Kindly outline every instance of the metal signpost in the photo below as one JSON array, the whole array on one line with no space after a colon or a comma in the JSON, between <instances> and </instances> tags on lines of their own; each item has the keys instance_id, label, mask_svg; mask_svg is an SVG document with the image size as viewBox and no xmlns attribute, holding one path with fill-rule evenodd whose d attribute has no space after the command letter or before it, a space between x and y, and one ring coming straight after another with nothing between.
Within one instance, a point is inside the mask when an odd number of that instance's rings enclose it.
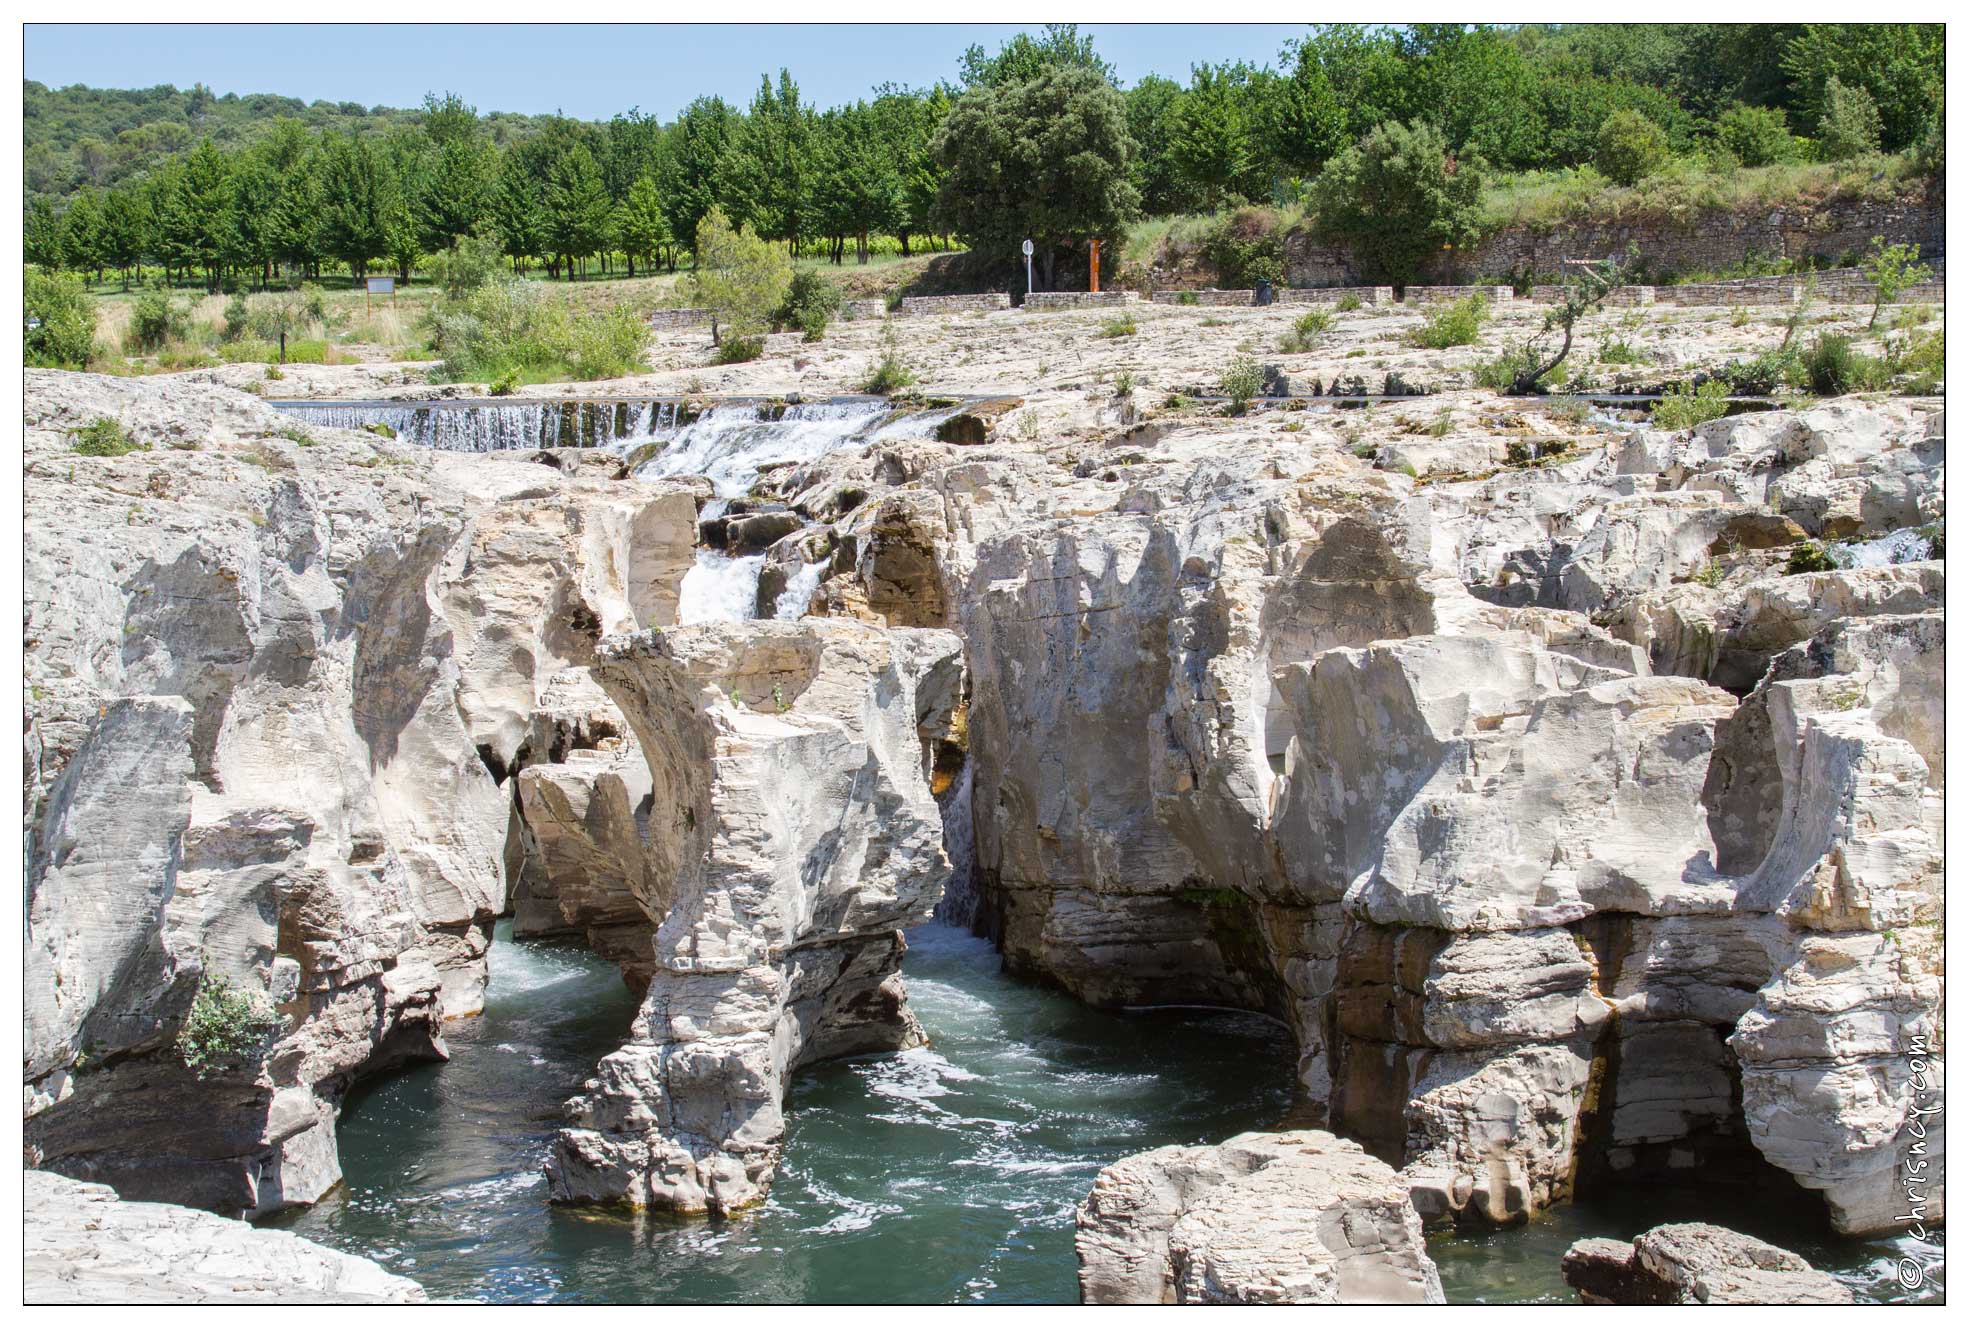
<instances>
[{"instance_id":1,"label":"metal signpost","mask_svg":"<svg viewBox=\"0 0 1969 1329\"><path fill-rule=\"evenodd\" d=\"M365 304L365 313L368 314L370 297L376 294L386 294L394 297L396 279L392 276L366 277Z\"/></svg>"},{"instance_id":2,"label":"metal signpost","mask_svg":"<svg viewBox=\"0 0 1969 1329\"><path fill-rule=\"evenodd\" d=\"M1027 280L1027 295L1031 294L1033 290L1032 265L1032 259L1034 252L1034 245L1032 239L1025 239L1022 244Z\"/></svg>"}]
</instances>

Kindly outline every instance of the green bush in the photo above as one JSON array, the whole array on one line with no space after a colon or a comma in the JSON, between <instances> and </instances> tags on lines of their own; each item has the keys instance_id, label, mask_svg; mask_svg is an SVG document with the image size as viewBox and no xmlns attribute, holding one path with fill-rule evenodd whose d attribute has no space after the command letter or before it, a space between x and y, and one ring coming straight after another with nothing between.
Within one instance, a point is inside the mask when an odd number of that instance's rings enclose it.
<instances>
[{"instance_id":1,"label":"green bush","mask_svg":"<svg viewBox=\"0 0 1969 1329\"><path fill-rule=\"evenodd\" d=\"M1801 358L1802 374L1806 387L1819 396L1837 396L1852 392L1884 387L1891 376L1889 367L1884 361L1857 352L1851 337L1832 333L1820 333Z\"/></svg>"},{"instance_id":2,"label":"green bush","mask_svg":"<svg viewBox=\"0 0 1969 1329\"><path fill-rule=\"evenodd\" d=\"M1868 327L1874 328L1884 306L1894 301L1905 290L1930 278L1933 271L1926 265L1918 262L1919 245L1900 243L1888 245L1882 236L1872 236L1869 251L1861 266L1867 280L1875 287L1875 299Z\"/></svg>"},{"instance_id":3,"label":"green bush","mask_svg":"<svg viewBox=\"0 0 1969 1329\"><path fill-rule=\"evenodd\" d=\"M1635 364L1642 363L1643 357L1637 348L1624 340L1610 339L1602 342L1599 348L1598 358L1601 363L1612 364Z\"/></svg>"},{"instance_id":4,"label":"green bush","mask_svg":"<svg viewBox=\"0 0 1969 1329\"><path fill-rule=\"evenodd\" d=\"M1334 312L1326 308L1315 308L1304 313L1296 320L1291 330L1282 338L1279 349L1282 353L1295 354L1310 351L1316 344L1319 337L1331 330L1334 320Z\"/></svg>"},{"instance_id":5,"label":"green bush","mask_svg":"<svg viewBox=\"0 0 1969 1329\"><path fill-rule=\"evenodd\" d=\"M1755 168L1793 161L1799 156L1797 142L1788 130L1783 112L1779 108L1755 106L1738 103L1718 117L1716 124L1717 141L1743 166Z\"/></svg>"},{"instance_id":6,"label":"green bush","mask_svg":"<svg viewBox=\"0 0 1969 1329\"><path fill-rule=\"evenodd\" d=\"M451 248L429 255L422 266L427 278L442 291L447 300L458 301L505 274L504 254L497 239L489 236L461 235L454 240Z\"/></svg>"},{"instance_id":7,"label":"green bush","mask_svg":"<svg viewBox=\"0 0 1969 1329\"><path fill-rule=\"evenodd\" d=\"M623 377L640 371L651 334L646 320L627 306L619 306L598 314L588 314L569 320L569 344L564 355L575 379L588 380Z\"/></svg>"},{"instance_id":8,"label":"green bush","mask_svg":"<svg viewBox=\"0 0 1969 1329\"><path fill-rule=\"evenodd\" d=\"M1838 566L1821 543L1808 541L1794 547L1786 563L1786 575L1792 575L1832 571Z\"/></svg>"},{"instance_id":9,"label":"green bush","mask_svg":"<svg viewBox=\"0 0 1969 1329\"><path fill-rule=\"evenodd\" d=\"M1596 139L1594 163L1601 173L1617 184L1631 186L1658 170L1668 158L1667 139L1660 127L1636 111L1620 108L1603 120Z\"/></svg>"},{"instance_id":10,"label":"green bush","mask_svg":"<svg viewBox=\"0 0 1969 1329\"><path fill-rule=\"evenodd\" d=\"M1798 354L1790 349L1766 351L1750 360L1726 364L1718 373L1728 382L1732 393L1748 395L1770 395L1781 387L1801 381L1803 376Z\"/></svg>"},{"instance_id":11,"label":"green bush","mask_svg":"<svg viewBox=\"0 0 1969 1329\"><path fill-rule=\"evenodd\" d=\"M1510 391L1521 375L1530 373L1538 368L1539 359L1533 346L1521 345L1504 351L1494 358L1479 363L1474 372L1474 380L1477 386L1503 392ZM1548 374L1529 386L1535 388L1540 386L1549 378Z\"/></svg>"},{"instance_id":12,"label":"green bush","mask_svg":"<svg viewBox=\"0 0 1969 1329\"><path fill-rule=\"evenodd\" d=\"M798 320L802 333L803 342L812 343L822 341L830 321L830 315L825 309L809 308L800 313Z\"/></svg>"},{"instance_id":13,"label":"green bush","mask_svg":"<svg viewBox=\"0 0 1969 1329\"><path fill-rule=\"evenodd\" d=\"M1485 170L1482 160L1471 152L1454 153L1440 130L1422 123L1407 126L1391 121L1380 125L1329 161L1311 190L1320 237L1348 246L1368 281L1409 283L1421 272L1424 262L1439 250L1471 244L1478 238Z\"/></svg>"},{"instance_id":14,"label":"green bush","mask_svg":"<svg viewBox=\"0 0 1969 1329\"><path fill-rule=\"evenodd\" d=\"M1249 356L1240 356L1232 361L1220 377L1219 391L1229 399L1232 414L1242 415L1263 389L1263 368Z\"/></svg>"},{"instance_id":15,"label":"green bush","mask_svg":"<svg viewBox=\"0 0 1969 1329\"><path fill-rule=\"evenodd\" d=\"M1864 87L1844 84L1835 76L1826 81L1823 100L1824 109L1818 127L1817 141L1818 155L1823 161L1842 161L1879 152L1881 142L1882 120L1873 98Z\"/></svg>"},{"instance_id":16,"label":"green bush","mask_svg":"<svg viewBox=\"0 0 1969 1329\"><path fill-rule=\"evenodd\" d=\"M235 292L227 302L223 312L224 328L223 339L229 342L241 340L248 330L250 315L249 303L244 294Z\"/></svg>"},{"instance_id":17,"label":"green bush","mask_svg":"<svg viewBox=\"0 0 1969 1329\"><path fill-rule=\"evenodd\" d=\"M24 277L24 300L26 319L39 321L39 325L26 332L24 346L26 363L39 367L82 369L93 354L97 307L79 277L30 271Z\"/></svg>"},{"instance_id":18,"label":"green bush","mask_svg":"<svg viewBox=\"0 0 1969 1329\"><path fill-rule=\"evenodd\" d=\"M806 331L814 314L820 315L819 326L823 331L828 323L839 311L843 299L840 287L815 269L800 269L793 272L783 303L774 315L774 322L781 327L799 327ZM819 336L811 336L807 340L819 340Z\"/></svg>"},{"instance_id":19,"label":"green bush","mask_svg":"<svg viewBox=\"0 0 1969 1329\"><path fill-rule=\"evenodd\" d=\"M1431 311L1425 318L1423 326L1408 335L1409 344L1418 348L1439 349L1475 344L1482 326L1489 314L1489 302L1482 294L1474 294Z\"/></svg>"},{"instance_id":20,"label":"green bush","mask_svg":"<svg viewBox=\"0 0 1969 1329\"><path fill-rule=\"evenodd\" d=\"M280 1021L261 996L243 991L225 979L208 972L202 976L191 1007L175 1043L183 1064L202 1080L258 1061L270 1044Z\"/></svg>"},{"instance_id":21,"label":"green bush","mask_svg":"<svg viewBox=\"0 0 1969 1329\"><path fill-rule=\"evenodd\" d=\"M1683 384L1670 388L1657 403L1652 414L1652 424L1657 428L1672 431L1681 431L1723 416L1727 413L1728 384L1720 379L1712 379L1697 385Z\"/></svg>"},{"instance_id":22,"label":"green bush","mask_svg":"<svg viewBox=\"0 0 1969 1329\"><path fill-rule=\"evenodd\" d=\"M132 438L117 421L107 417L99 417L85 425L71 431L72 449L80 455L95 457L116 457L147 449Z\"/></svg>"},{"instance_id":23,"label":"green bush","mask_svg":"<svg viewBox=\"0 0 1969 1329\"><path fill-rule=\"evenodd\" d=\"M1342 297L1333 307L1338 313L1347 313L1357 311L1363 307L1363 302L1359 296L1351 293Z\"/></svg>"},{"instance_id":24,"label":"green bush","mask_svg":"<svg viewBox=\"0 0 1969 1329\"><path fill-rule=\"evenodd\" d=\"M1102 338L1117 339L1137 335L1138 326L1132 314L1123 314L1105 321L1097 334Z\"/></svg>"},{"instance_id":25,"label":"green bush","mask_svg":"<svg viewBox=\"0 0 1969 1329\"><path fill-rule=\"evenodd\" d=\"M171 291L160 284L153 283L145 288L133 302L132 315L128 336L128 347L135 353L153 353L161 349L170 341L183 336L187 328L188 312Z\"/></svg>"},{"instance_id":26,"label":"green bush","mask_svg":"<svg viewBox=\"0 0 1969 1329\"><path fill-rule=\"evenodd\" d=\"M917 381L917 375L909 368L901 350L894 325L889 323L884 329L882 340L882 354L870 368L859 386L861 391L881 395L888 395L907 387Z\"/></svg>"},{"instance_id":27,"label":"green bush","mask_svg":"<svg viewBox=\"0 0 1969 1329\"><path fill-rule=\"evenodd\" d=\"M720 365L748 362L756 360L764 353L765 341L763 336L746 336L727 334L714 350L713 363Z\"/></svg>"},{"instance_id":28,"label":"green bush","mask_svg":"<svg viewBox=\"0 0 1969 1329\"><path fill-rule=\"evenodd\" d=\"M1207 235L1203 247L1205 256L1217 270L1219 287L1230 291L1254 287L1262 280L1278 285L1284 281L1283 229L1276 214L1262 208L1245 208L1235 211Z\"/></svg>"}]
</instances>

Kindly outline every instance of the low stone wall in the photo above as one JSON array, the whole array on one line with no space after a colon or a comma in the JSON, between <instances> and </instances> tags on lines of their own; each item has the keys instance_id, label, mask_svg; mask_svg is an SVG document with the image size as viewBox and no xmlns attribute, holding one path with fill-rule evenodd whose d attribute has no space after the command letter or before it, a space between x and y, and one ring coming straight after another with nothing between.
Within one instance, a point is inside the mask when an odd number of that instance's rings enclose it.
<instances>
[{"instance_id":1,"label":"low stone wall","mask_svg":"<svg viewBox=\"0 0 1969 1329\"><path fill-rule=\"evenodd\" d=\"M649 317L649 326L654 330L661 331L709 324L712 319L710 310L698 308L660 309L652 312Z\"/></svg>"},{"instance_id":2,"label":"low stone wall","mask_svg":"<svg viewBox=\"0 0 1969 1329\"><path fill-rule=\"evenodd\" d=\"M898 312L899 316L906 317L1009 309L1011 305L1010 296L1003 292L990 292L981 294L905 297Z\"/></svg>"},{"instance_id":3,"label":"low stone wall","mask_svg":"<svg viewBox=\"0 0 1969 1329\"><path fill-rule=\"evenodd\" d=\"M1140 293L1129 289L1097 292L1033 292L1026 297L1023 308L1031 312L1047 312L1069 310L1111 308L1132 303L1140 303Z\"/></svg>"},{"instance_id":4,"label":"low stone wall","mask_svg":"<svg viewBox=\"0 0 1969 1329\"><path fill-rule=\"evenodd\" d=\"M1615 288L1607 294L1603 301L1606 306L1645 306L1659 303L1657 288L1650 286L1637 286L1629 285ZM1537 303L1555 303L1559 300L1564 288L1561 284L1541 284L1530 287L1528 298Z\"/></svg>"},{"instance_id":5,"label":"low stone wall","mask_svg":"<svg viewBox=\"0 0 1969 1329\"><path fill-rule=\"evenodd\" d=\"M1164 305L1227 306L1243 307L1253 305L1256 293L1252 290L1220 290L1212 288L1201 290L1157 290L1151 294L1152 303Z\"/></svg>"},{"instance_id":6,"label":"low stone wall","mask_svg":"<svg viewBox=\"0 0 1969 1329\"><path fill-rule=\"evenodd\" d=\"M1394 289L1390 286L1329 286L1331 287L1281 288L1276 293L1277 302L1286 304L1309 303L1338 303L1351 297L1365 307L1395 304Z\"/></svg>"},{"instance_id":7,"label":"low stone wall","mask_svg":"<svg viewBox=\"0 0 1969 1329\"><path fill-rule=\"evenodd\" d=\"M845 301L841 308L841 317L845 320L853 321L885 318L888 311L887 302L878 298Z\"/></svg>"},{"instance_id":8,"label":"low stone wall","mask_svg":"<svg viewBox=\"0 0 1969 1329\"><path fill-rule=\"evenodd\" d=\"M1506 303L1514 298L1514 290L1509 286L1423 286L1411 285L1404 289L1402 299L1404 304L1421 305L1451 303L1476 294L1483 294L1496 303Z\"/></svg>"}]
</instances>

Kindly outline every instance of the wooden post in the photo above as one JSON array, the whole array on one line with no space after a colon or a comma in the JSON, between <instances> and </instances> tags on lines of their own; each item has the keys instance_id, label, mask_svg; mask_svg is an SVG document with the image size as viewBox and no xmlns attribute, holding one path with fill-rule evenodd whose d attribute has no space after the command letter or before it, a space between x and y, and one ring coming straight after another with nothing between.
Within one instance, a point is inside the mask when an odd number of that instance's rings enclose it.
<instances>
[{"instance_id":1,"label":"wooden post","mask_svg":"<svg viewBox=\"0 0 1969 1329\"><path fill-rule=\"evenodd\" d=\"M1100 289L1100 241L1096 239L1090 242L1090 292L1098 293Z\"/></svg>"}]
</instances>

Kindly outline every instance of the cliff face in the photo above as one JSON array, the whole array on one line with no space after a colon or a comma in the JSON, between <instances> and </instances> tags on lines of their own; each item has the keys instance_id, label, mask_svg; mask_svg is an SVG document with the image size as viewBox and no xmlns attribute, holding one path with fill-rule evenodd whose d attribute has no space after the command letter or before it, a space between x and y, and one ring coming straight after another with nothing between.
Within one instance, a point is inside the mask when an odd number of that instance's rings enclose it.
<instances>
[{"instance_id":1,"label":"cliff face","mask_svg":"<svg viewBox=\"0 0 1969 1329\"><path fill-rule=\"evenodd\" d=\"M953 870L1012 968L1107 1006L1202 1002L1269 1010L1295 1029L1307 1115L1396 1168L1422 1220L1508 1223L1607 1180L1705 1168L1792 1178L1848 1232L1889 1226L1900 1137L1918 1106L1913 1047L1940 1078L1941 562L1783 575L1789 539L1880 535L1941 517L1943 417L1894 404L1849 405L1608 434L1552 463L1427 484L1367 465L1324 430L1140 415L1139 394L1050 392L967 447L903 436L776 467L758 488L809 520L765 555L824 617L673 628L703 484L630 480L607 458L444 455L326 429L299 443L264 405L215 385L28 375L28 1154L38 1166L237 1214L312 1200L336 1180L333 1113L353 1080L409 1058L443 1056L442 1019L477 1009L491 920L585 941L645 996L634 1027L571 1104L549 1168L556 1196L721 1213L761 1198L779 1153L785 1081L805 1061L919 1041L900 983L901 931L928 917ZM200 1080L173 1046L208 976L271 1006L269 1045ZM66 431L108 414L155 449L107 459L73 454Z\"/></svg>"},{"instance_id":2,"label":"cliff face","mask_svg":"<svg viewBox=\"0 0 1969 1329\"><path fill-rule=\"evenodd\" d=\"M1941 657L1939 562L1793 576L1742 541L1774 509L1805 532L1874 535L1939 513L1939 420L1884 406L1720 420L1682 438L1645 431L1579 461L1420 488L1315 447L1281 454L1267 440L1178 433L1108 470L1084 465L1067 481L1004 449L925 476L945 502L939 566L970 659L973 828L982 917L1012 967L1105 1005L1214 1002L1272 1010L1297 1030L1309 1111L1401 1167L1426 1218L1508 1223L1610 1176L1711 1167L1775 1169L1820 1193L1842 1231L1881 1230L1913 1097L1907 1049L1939 1046L1940 741L1931 688Z\"/></svg>"},{"instance_id":3,"label":"cliff face","mask_svg":"<svg viewBox=\"0 0 1969 1329\"><path fill-rule=\"evenodd\" d=\"M441 1021L479 1009L491 922L507 905L501 862L511 803L493 774L515 762L516 731L554 670L585 660L604 627L635 628L663 609L626 594L627 548L679 540L687 563L695 504L672 487L585 480L515 459L455 459L329 430L296 442L279 416L241 393L178 381L151 383L29 371L26 445L28 860L26 1075L29 1161L150 1197L247 1214L313 1200L339 1178L332 1124L341 1095L355 1079L405 1060L445 1056ZM173 1046L201 984L223 983L258 1005L270 1024L264 1042L197 1077ZM66 432L101 416L119 420L147 450L115 458L77 457ZM524 538L523 576L500 575Z\"/></svg>"}]
</instances>

